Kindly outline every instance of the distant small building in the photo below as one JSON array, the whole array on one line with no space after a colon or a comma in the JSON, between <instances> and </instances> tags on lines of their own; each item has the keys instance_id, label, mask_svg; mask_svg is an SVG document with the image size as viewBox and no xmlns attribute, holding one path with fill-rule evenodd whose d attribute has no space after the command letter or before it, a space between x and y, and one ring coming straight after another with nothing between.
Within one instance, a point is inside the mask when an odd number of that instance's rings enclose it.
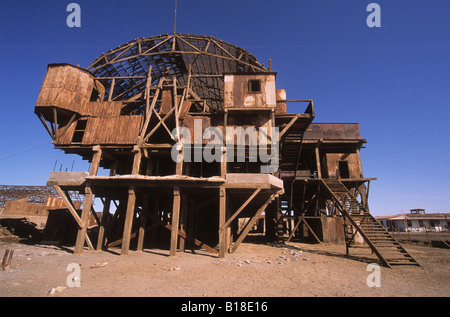
<instances>
[{"instance_id":1,"label":"distant small building","mask_svg":"<svg viewBox=\"0 0 450 317\"><path fill-rule=\"evenodd\" d=\"M450 213L425 213L425 209L411 209L409 214L400 214L388 216L375 217L388 231L411 232L421 232L426 229L438 232L448 231L450 226Z\"/></svg>"}]
</instances>

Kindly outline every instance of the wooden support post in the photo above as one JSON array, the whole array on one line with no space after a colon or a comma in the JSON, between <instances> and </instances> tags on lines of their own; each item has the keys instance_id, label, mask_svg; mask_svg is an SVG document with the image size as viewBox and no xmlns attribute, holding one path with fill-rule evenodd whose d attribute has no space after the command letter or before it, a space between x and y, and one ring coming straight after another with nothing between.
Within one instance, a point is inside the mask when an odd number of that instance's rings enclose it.
<instances>
[{"instance_id":1,"label":"wooden support post","mask_svg":"<svg viewBox=\"0 0 450 317\"><path fill-rule=\"evenodd\" d=\"M54 119L53 126L54 124L53 132L54 130L55 140L57 137L58 123L57 116L57 112L56 108L53 108L53 115Z\"/></svg>"},{"instance_id":2,"label":"wooden support post","mask_svg":"<svg viewBox=\"0 0 450 317\"><path fill-rule=\"evenodd\" d=\"M178 133L179 125L179 111L177 93L177 81L176 77L173 77L173 106L175 109L175 122L176 130ZM174 37L174 41L175 43L175 39Z\"/></svg>"},{"instance_id":3,"label":"wooden support post","mask_svg":"<svg viewBox=\"0 0 450 317\"><path fill-rule=\"evenodd\" d=\"M319 179L322 178L321 170L320 157L319 152L319 148L317 145L315 148L315 152L317 168L317 176Z\"/></svg>"},{"instance_id":4,"label":"wooden support post","mask_svg":"<svg viewBox=\"0 0 450 317\"><path fill-rule=\"evenodd\" d=\"M147 191L143 193L142 209L142 213L140 216L139 223L138 240L137 247L137 251L143 251L144 239L145 235L146 221L148 216L149 202L149 195Z\"/></svg>"},{"instance_id":5,"label":"wooden support post","mask_svg":"<svg viewBox=\"0 0 450 317\"><path fill-rule=\"evenodd\" d=\"M46 130L49 134L51 136L52 140L55 140L55 136L52 132L47 122L41 113L39 113L38 116L39 119L46 129Z\"/></svg>"},{"instance_id":6,"label":"wooden support post","mask_svg":"<svg viewBox=\"0 0 450 317\"><path fill-rule=\"evenodd\" d=\"M152 78L151 74L152 70L152 65L150 65L148 72L147 80L146 85L144 97L146 101L145 115L146 119L149 114L150 116L150 107L149 109L150 103L150 91Z\"/></svg>"},{"instance_id":7,"label":"wooden support post","mask_svg":"<svg viewBox=\"0 0 450 317\"><path fill-rule=\"evenodd\" d=\"M318 217L319 215L319 209L320 193L320 184L321 184L319 181L316 194L316 201L314 213L314 216Z\"/></svg>"},{"instance_id":8,"label":"wooden support post","mask_svg":"<svg viewBox=\"0 0 450 317\"><path fill-rule=\"evenodd\" d=\"M92 245L89 240L90 239L86 239L87 233L88 222L89 216L91 209L93 197L93 193L90 187L90 185L86 185L85 192L85 196L84 203L81 215L81 221L84 226L78 229L78 230L74 254L78 254L82 253L84 245L87 240L89 245L93 249ZM89 175L92 176L96 175L100 164L102 153L100 146L94 146L93 149L94 153L90 169Z\"/></svg>"},{"instance_id":9,"label":"wooden support post","mask_svg":"<svg viewBox=\"0 0 450 317\"><path fill-rule=\"evenodd\" d=\"M185 145L181 144L181 150L178 156L177 157L176 168L176 172L175 170L176 175L182 175L183 173L184 154L184 146Z\"/></svg>"},{"instance_id":10,"label":"wooden support post","mask_svg":"<svg viewBox=\"0 0 450 317\"><path fill-rule=\"evenodd\" d=\"M139 136L139 144L144 143L146 142L142 140L147 130L151 118L154 111L155 105L158 99L159 94L162 88L162 86L165 80L164 78L161 78L155 93L154 93L152 101L149 109L148 109L146 118Z\"/></svg>"},{"instance_id":11,"label":"wooden support post","mask_svg":"<svg viewBox=\"0 0 450 317\"><path fill-rule=\"evenodd\" d=\"M222 185L219 189L219 227L223 230L219 230L219 258L224 258L227 247L226 235L227 231L223 228L226 220L226 190L224 185Z\"/></svg>"},{"instance_id":12,"label":"wooden support post","mask_svg":"<svg viewBox=\"0 0 450 317\"><path fill-rule=\"evenodd\" d=\"M110 89L108 97L108 101L111 101L112 99L114 89L115 83L115 78L112 78Z\"/></svg>"},{"instance_id":13,"label":"wooden support post","mask_svg":"<svg viewBox=\"0 0 450 317\"><path fill-rule=\"evenodd\" d=\"M224 114L224 118L223 133L222 132L223 137L222 152L221 163L220 167L221 166L220 174L222 178L226 178L227 170L227 153L226 149L227 143L226 145L227 139L226 131L227 129L228 111L226 110Z\"/></svg>"},{"instance_id":14,"label":"wooden support post","mask_svg":"<svg viewBox=\"0 0 450 317\"><path fill-rule=\"evenodd\" d=\"M123 232L121 255L126 255L128 254L131 237L131 231L134 217L136 201L136 191L134 186L130 186L128 192L128 198L127 207ZM140 166L141 165L142 153L138 146L133 149L134 153L135 152L133 164L132 169L132 174L134 175L139 174Z\"/></svg>"},{"instance_id":15,"label":"wooden support post","mask_svg":"<svg viewBox=\"0 0 450 317\"><path fill-rule=\"evenodd\" d=\"M171 235L170 252L170 256L175 256L177 251L178 237L179 218L180 210L180 191L179 187L175 187L174 189L173 198L172 219L171 224Z\"/></svg>"},{"instance_id":16,"label":"wooden support post","mask_svg":"<svg viewBox=\"0 0 450 317\"><path fill-rule=\"evenodd\" d=\"M130 186L128 190L128 197L127 206L124 225L122 243L121 253L122 255L126 255L128 254L131 237L132 222L133 222L135 208L136 198L136 192L134 186Z\"/></svg>"},{"instance_id":17,"label":"wooden support post","mask_svg":"<svg viewBox=\"0 0 450 317\"><path fill-rule=\"evenodd\" d=\"M132 169L132 174L134 175L139 174L142 157L142 153L139 147L135 146L133 150L135 154L134 155L134 159Z\"/></svg>"},{"instance_id":18,"label":"wooden support post","mask_svg":"<svg viewBox=\"0 0 450 317\"><path fill-rule=\"evenodd\" d=\"M97 243L97 250L101 250L105 244L104 233L105 235L105 229L107 225L107 222L109 218L109 212L111 203L111 199L110 197L106 197L103 203L104 204L102 214L101 223L100 223L98 236ZM114 176L116 172L118 161L116 161L112 164L109 175Z\"/></svg>"}]
</instances>

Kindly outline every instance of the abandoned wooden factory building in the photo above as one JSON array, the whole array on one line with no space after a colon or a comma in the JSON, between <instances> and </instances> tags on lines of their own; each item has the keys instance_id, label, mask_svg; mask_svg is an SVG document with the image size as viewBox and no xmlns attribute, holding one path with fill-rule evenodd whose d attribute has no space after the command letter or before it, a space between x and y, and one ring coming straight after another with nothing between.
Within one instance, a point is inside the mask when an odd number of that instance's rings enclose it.
<instances>
[{"instance_id":1,"label":"abandoned wooden factory building","mask_svg":"<svg viewBox=\"0 0 450 317\"><path fill-rule=\"evenodd\" d=\"M253 55L244 49L210 36L174 33L133 40L103 54L85 69L67 64L49 64L35 108L35 112L52 138L54 147L67 153L76 154L91 162L89 172L51 172L47 185L54 186L77 225L75 253L80 253L85 246L99 250L121 245L121 254L127 254L130 248L141 250L148 247L164 247L174 256L178 250L203 248L222 257L236 249L252 230L259 218L264 217L266 241L289 240L354 244L357 236L370 246L383 264L416 264L410 256L369 213L367 200L371 178L364 178L360 158L360 150L366 142L360 135L358 123L314 123L314 105L312 100L288 100L284 89L276 87L276 73L262 65ZM83 205L77 209L70 198L70 191L84 195ZM94 197L102 201L103 209L97 215L92 206ZM92 214L99 224L88 229L87 221ZM99 166L109 170L109 175L98 175ZM292 104L297 113L288 113L287 104ZM244 226L237 226L241 219L246 219Z\"/></svg>"}]
</instances>

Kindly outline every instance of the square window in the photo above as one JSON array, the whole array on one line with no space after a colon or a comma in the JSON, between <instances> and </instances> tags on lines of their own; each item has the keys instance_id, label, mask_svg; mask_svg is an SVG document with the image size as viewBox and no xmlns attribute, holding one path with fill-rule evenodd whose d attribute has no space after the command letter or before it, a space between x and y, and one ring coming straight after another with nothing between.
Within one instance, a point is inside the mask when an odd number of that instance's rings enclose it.
<instances>
[{"instance_id":1,"label":"square window","mask_svg":"<svg viewBox=\"0 0 450 317\"><path fill-rule=\"evenodd\" d=\"M248 91L251 93L257 93L261 92L261 80L249 80L248 83Z\"/></svg>"}]
</instances>

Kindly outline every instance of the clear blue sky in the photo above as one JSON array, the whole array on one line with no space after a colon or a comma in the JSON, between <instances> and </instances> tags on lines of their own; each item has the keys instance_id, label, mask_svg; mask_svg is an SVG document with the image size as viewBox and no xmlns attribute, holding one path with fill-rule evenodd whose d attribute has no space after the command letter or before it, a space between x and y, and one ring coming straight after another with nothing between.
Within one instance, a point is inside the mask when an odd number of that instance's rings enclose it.
<instances>
[{"instance_id":1,"label":"clear blue sky","mask_svg":"<svg viewBox=\"0 0 450 317\"><path fill-rule=\"evenodd\" d=\"M369 203L374 216L404 212L414 208L424 208L429 211L449 212L450 164L450 124L450 0L383 0L377 1L355 0L294 0L290 1L246 0L178 0L177 32L210 35L247 49L265 65L272 59L273 70L278 72L277 88L286 88L288 99L314 99L316 114L315 122L359 122L362 136L368 140L367 148L361 151L364 176L378 178L371 185ZM174 1L136 1L95 1L1 0L0 5L0 149L0 184L43 185L57 162L56 170L63 169L87 170L88 164L77 157L53 149L49 137L33 111L48 63L65 62L86 67L99 55L132 39L173 32ZM81 28L68 28L66 7L71 1L81 5ZM368 28L366 7L372 1L381 6L381 28Z\"/></svg>"}]
</instances>

